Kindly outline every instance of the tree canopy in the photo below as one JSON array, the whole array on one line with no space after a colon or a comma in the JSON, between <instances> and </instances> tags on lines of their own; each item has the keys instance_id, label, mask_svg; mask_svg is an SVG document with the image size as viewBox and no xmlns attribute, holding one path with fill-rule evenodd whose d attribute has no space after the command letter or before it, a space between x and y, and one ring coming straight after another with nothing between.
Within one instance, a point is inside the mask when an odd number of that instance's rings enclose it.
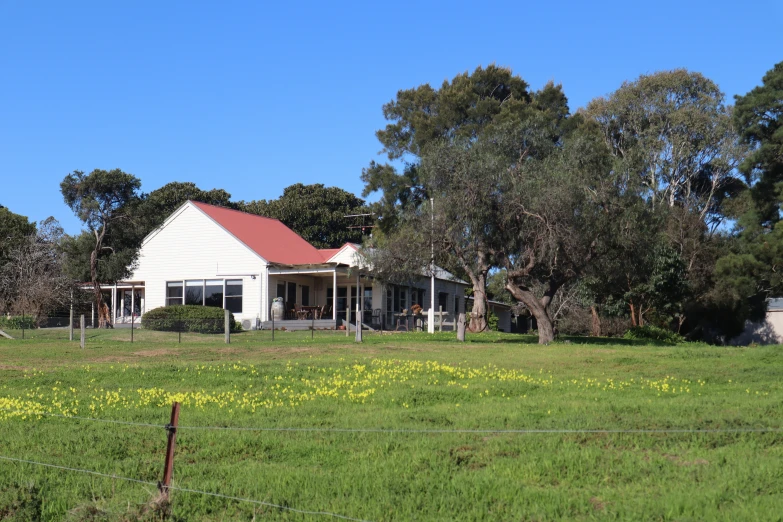
<instances>
[{"instance_id":1,"label":"tree canopy","mask_svg":"<svg viewBox=\"0 0 783 522\"><path fill-rule=\"evenodd\" d=\"M27 238L36 233L36 226L34 222L30 222L27 217L12 212L7 208L0 206L0 264L7 260L10 254L11 250L23 243Z\"/></svg>"}]
</instances>

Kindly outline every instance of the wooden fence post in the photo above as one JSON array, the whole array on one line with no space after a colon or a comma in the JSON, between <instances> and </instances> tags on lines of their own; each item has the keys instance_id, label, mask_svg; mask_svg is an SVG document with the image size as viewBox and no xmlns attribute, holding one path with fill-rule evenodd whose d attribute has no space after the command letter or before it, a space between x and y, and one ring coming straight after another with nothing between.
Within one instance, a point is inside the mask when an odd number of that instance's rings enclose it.
<instances>
[{"instance_id":1,"label":"wooden fence post","mask_svg":"<svg viewBox=\"0 0 783 522\"><path fill-rule=\"evenodd\" d=\"M73 290L71 290L70 312L69 313L69 341L73 341L74 325L74 320L73 297Z\"/></svg>"},{"instance_id":2,"label":"wooden fence post","mask_svg":"<svg viewBox=\"0 0 783 522\"><path fill-rule=\"evenodd\" d=\"M165 427L168 432L167 446L164 467L163 480L157 484L162 496L168 500L170 486L173 473L174 452L176 441L176 434L180 407L180 403L173 402L170 423Z\"/></svg>"},{"instance_id":3,"label":"wooden fence post","mask_svg":"<svg viewBox=\"0 0 783 522\"><path fill-rule=\"evenodd\" d=\"M439 310L438 315L439 319L438 324L438 330L440 334L443 330L442 331L443 325L443 314L442 305L439 305Z\"/></svg>"},{"instance_id":4,"label":"wooden fence post","mask_svg":"<svg viewBox=\"0 0 783 522\"><path fill-rule=\"evenodd\" d=\"M466 317L465 313L460 313L458 318L457 325L457 340L461 342L465 342L466 321Z\"/></svg>"},{"instance_id":5,"label":"wooden fence post","mask_svg":"<svg viewBox=\"0 0 783 522\"><path fill-rule=\"evenodd\" d=\"M81 316L80 314L80 345L81 349L85 349L85 317L83 313Z\"/></svg>"},{"instance_id":6,"label":"wooden fence post","mask_svg":"<svg viewBox=\"0 0 783 522\"><path fill-rule=\"evenodd\" d=\"M225 342L226 344L230 344L230 312L227 308L224 311L224 320L225 338Z\"/></svg>"},{"instance_id":7,"label":"wooden fence post","mask_svg":"<svg viewBox=\"0 0 783 522\"><path fill-rule=\"evenodd\" d=\"M350 297L349 295L348 301L348 305L346 309L346 337L348 337L350 333L350 318L351 314L350 301Z\"/></svg>"}]
</instances>

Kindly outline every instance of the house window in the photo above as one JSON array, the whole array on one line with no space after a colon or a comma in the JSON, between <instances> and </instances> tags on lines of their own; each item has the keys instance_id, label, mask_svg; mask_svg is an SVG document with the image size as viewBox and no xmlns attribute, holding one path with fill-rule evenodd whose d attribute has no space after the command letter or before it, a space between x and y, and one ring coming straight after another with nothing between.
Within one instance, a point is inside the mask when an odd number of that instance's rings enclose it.
<instances>
[{"instance_id":1,"label":"house window","mask_svg":"<svg viewBox=\"0 0 783 522\"><path fill-rule=\"evenodd\" d=\"M167 286L166 303L167 306L176 305L183 305L183 284L180 280L175 282L167 282Z\"/></svg>"},{"instance_id":2,"label":"house window","mask_svg":"<svg viewBox=\"0 0 783 522\"><path fill-rule=\"evenodd\" d=\"M438 305L443 311L447 311L448 307L448 293L440 292L438 294Z\"/></svg>"},{"instance_id":3,"label":"house window","mask_svg":"<svg viewBox=\"0 0 783 522\"><path fill-rule=\"evenodd\" d=\"M204 305L214 307L223 308L223 280L207 280L205 286Z\"/></svg>"},{"instance_id":4,"label":"house window","mask_svg":"<svg viewBox=\"0 0 783 522\"><path fill-rule=\"evenodd\" d=\"M283 282L278 282L277 285L277 292L276 297L283 298L285 301L285 283Z\"/></svg>"},{"instance_id":5,"label":"house window","mask_svg":"<svg viewBox=\"0 0 783 522\"><path fill-rule=\"evenodd\" d=\"M427 306L425 306L425 290L421 289L414 289L413 292L413 302L420 305L423 308L430 308Z\"/></svg>"},{"instance_id":6,"label":"house window","mask_svg":"<svg viewBox=\"0 0 783 522\"><path fill-rule=\"evenodd\" d=\"M289 308L293 308L293 305L297 302L296 297L296 282L287 282L287 291L286 302L291 304Z\"/></svg>"},{"instance_id":7,"label":"house window","mask_svg":"<svg viewBox=\"0 0 783 522\"><path fill-rule=\"evenodd\" d=\"M301 288L301 304L304 306L309 306L310 304L309 293L310 288L306 285L302 285Z\"/></svg>"},{"instance_id":8,"label":"house window","mask_svg":"<svg viewBox=\"0 0 783 522\"><path fill-rule=\"evenodd\" d=\"M242 280L226 280L225 285L225 308L234 314L238 314L242 313L242 297L243 291Z\"/></svg>"},{"instance_id":9,"label":"house window","mask_svg":"<svg viewBox=\"0 0 783 522\"><path fill-rule=\"evenodd\" d=\"M203 305L204 289L204 284L203 280L198 280L196 281L186 281L185 286L185 305Z\"/></svg>"}]
</instances>

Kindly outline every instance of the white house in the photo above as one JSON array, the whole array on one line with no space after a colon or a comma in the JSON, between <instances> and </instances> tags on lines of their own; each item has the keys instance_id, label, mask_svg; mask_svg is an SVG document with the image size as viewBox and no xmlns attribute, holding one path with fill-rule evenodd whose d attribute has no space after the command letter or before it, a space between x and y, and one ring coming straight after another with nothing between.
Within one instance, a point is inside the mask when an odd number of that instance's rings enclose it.
<instances>
[{"instance_id":1,"label":"white house","mask_svg":"<svg viewBox=\"0 0 783 522\"><path fill-rule=\"evenodd\" d=\"M357 255L358 246L348 243L338 249L317 249L278 220L188 200L143 240L137 265L130 278L111 287L112 314L115 323L137 321L146 310L174 304L192 304L225 308L231 311L245 329L270 328L270 308L274 297L282 297L288 314L284 326L290 329L309 328L311 321L297 320L293 310L317 311L321 316L316 328L335 328L348 320L355 324L355 312L358 298L364 324L393 329L407 320L401 313L417 303L428 311L430 300L430 280L424 277L410 286L382 285L360 261ZM464 290L467 284L446 271L439 268L436 272L436 310L441 307L450 323L455 314L465 311Z\"/></svg>"}]
</instances>

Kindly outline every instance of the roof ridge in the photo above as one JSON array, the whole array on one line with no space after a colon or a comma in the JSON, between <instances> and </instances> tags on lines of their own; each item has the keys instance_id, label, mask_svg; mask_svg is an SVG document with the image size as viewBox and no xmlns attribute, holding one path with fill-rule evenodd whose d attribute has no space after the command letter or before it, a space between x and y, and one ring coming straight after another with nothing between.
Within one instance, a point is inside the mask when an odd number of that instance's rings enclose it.
<instances>
[{"instance_id":1,"label":"roof ridge","mask_svg":"<svg viewBox=\"0 0 783 522\"><path fill-rule=\"evenodd\" d=\"M194 200L187 200L192 203L198 205L202 205L223 210L225 210L263 219L275 221L282 223L279 219L252 213L240 210L222 206L218 205L214 205Z\"/></svg>"}]
</instances>

